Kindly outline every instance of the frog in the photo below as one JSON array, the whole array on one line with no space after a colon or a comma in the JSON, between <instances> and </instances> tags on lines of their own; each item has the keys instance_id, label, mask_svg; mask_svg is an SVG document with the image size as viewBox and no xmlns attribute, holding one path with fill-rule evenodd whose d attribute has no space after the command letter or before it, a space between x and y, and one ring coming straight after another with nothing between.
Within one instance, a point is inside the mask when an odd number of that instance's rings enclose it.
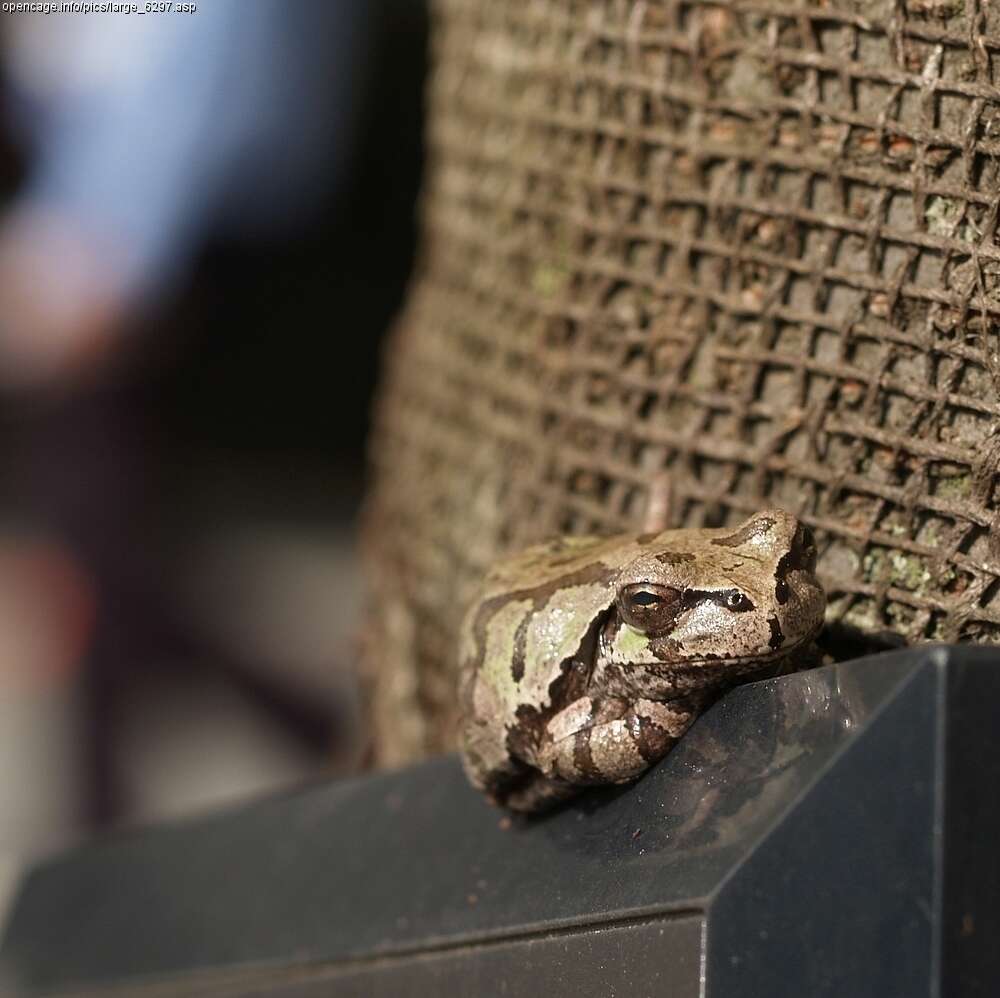
<instances>
[{"instance_id":1,"label":"frog","mask_svg":"<svg viewBox=\"0 0 1000 998\"><path fill-rule=\"evenodd\" d=\"M739 683L794 671L815 656L815 640L823 624L826 598L816 573L817 550L812 531L792 513L776 508L762 510L735 527L692 527L606 537L562 535L496 562L465 614L460 636L459 737L463 767L472 784L493 803L515 812L541 812L570 798L589 786L632 782L667 754L694 722L720 695Z\"/></svg>"}]
</instances>

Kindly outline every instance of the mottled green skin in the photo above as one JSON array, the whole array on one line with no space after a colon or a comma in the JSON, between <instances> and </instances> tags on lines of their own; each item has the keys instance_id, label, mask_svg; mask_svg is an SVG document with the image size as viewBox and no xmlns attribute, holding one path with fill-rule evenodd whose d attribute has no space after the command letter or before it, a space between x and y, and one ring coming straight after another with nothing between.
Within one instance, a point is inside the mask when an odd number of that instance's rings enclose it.
<instances>
[{"instance_id":1,"label":"mottled green skin","mask_svg":"<svg viewBox=\"0 0 1000 998\"><path fill-rule=\"evenodd\" d=\"M791 514L769 509L737 528L671 530L652 535L561 539L529 549L495 566L467 615L462 636L463 760L470 780L496 802L518 810L539 810L589 784L627 782L663 756L711 700L739 679L778 670L811 643L821 624L826 600L815 576L815 549L807 532ZM638 599L655 599L652 608L634 603Z\"/></svg>"}]
</instances>

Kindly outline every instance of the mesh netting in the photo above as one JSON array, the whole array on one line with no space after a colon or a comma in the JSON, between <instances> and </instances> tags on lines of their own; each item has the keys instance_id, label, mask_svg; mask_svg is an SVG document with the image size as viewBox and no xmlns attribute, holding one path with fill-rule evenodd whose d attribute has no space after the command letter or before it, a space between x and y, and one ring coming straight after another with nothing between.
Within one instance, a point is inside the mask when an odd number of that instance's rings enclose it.
<instances>
[{"instance_id":1,"label":"mesh netting","mask_svg":"<svg viewBox=\"0 0 1000 998\"><path fill-rule=\"evenodd\" d=\"M983 0L851 0L703 3L693 0L443 0L436 4L422 263L403 318L390 344L373 442L376 476L367 519L368 561L377 602L378 640L369 642L379 754L385 762L448 746L453 705L455 633L470 586L497 553L555 533L637 529L654 475L670 473L679 525L732 523L768 503L799 512L817 531L833 617L868 631L890 629L910 639L996 641L1000 635L1000 553L995 480L1000 452L1000 246L996 237L1000 99L993 77L1000 50L1000 11Z\"/></svg>"}]
</instances>

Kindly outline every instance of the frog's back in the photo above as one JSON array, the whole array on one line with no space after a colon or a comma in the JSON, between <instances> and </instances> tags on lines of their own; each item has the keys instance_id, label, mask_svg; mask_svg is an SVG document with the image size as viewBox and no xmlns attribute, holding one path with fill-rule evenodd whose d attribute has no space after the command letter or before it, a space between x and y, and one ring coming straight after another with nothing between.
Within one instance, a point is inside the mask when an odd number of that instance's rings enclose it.
<instances>
[{"instance_id":1,"label":"frog's back","mask_svg":"<svg viewBox=\"0 0 1000 998\"><path fill-rule=\"evenodd\" d=\"M526 549L498 563L488 575L479 598L472 605L465 619L462 642L464 731L463 738L467 765L477 783L487 785L509 769L511 761L507 735L525 715L541 715L561 706L552 702L554 682L564 674L564 664L574 659L596 622L614 601L614 582L622 565L636 555L640 546L635 538L564 537Z\"/></svg>"},{"instance_id":2,"label":"frog's back","mask_svg":"<svg viewBox=\"0 0 1000 998\"><path fill-rule=\"evenodd\" d=\"M549 541L531 546L498 561L487 575L478 604L492 599L529 590L555 590L571 584L574 577L582 573L593 574L609 569L615 571L638 550L637 539L626 536L601 537L587 536L560 536Z\"/></svg>"}]
</instances>

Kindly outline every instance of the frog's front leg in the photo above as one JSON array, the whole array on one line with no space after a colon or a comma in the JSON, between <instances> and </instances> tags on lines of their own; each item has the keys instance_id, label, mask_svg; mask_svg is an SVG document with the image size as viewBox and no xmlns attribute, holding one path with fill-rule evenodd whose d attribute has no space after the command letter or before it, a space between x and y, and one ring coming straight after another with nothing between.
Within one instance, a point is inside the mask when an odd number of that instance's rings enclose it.
<instances>
[{"instance_id":1,"label":"frog's front leg","mask_svg":"<svg viewBox=\"0 0 1000 998\"><path fill-rule=\"evenodd\" d=\"M690 726L705 704L702 697L695 695L666 702L638 699L633 702L609 698L599 702L583 696L549 720L536 763L546 778L578 786L625 782L633 779L665 755Z\"/></svg>"}]
</instances>

